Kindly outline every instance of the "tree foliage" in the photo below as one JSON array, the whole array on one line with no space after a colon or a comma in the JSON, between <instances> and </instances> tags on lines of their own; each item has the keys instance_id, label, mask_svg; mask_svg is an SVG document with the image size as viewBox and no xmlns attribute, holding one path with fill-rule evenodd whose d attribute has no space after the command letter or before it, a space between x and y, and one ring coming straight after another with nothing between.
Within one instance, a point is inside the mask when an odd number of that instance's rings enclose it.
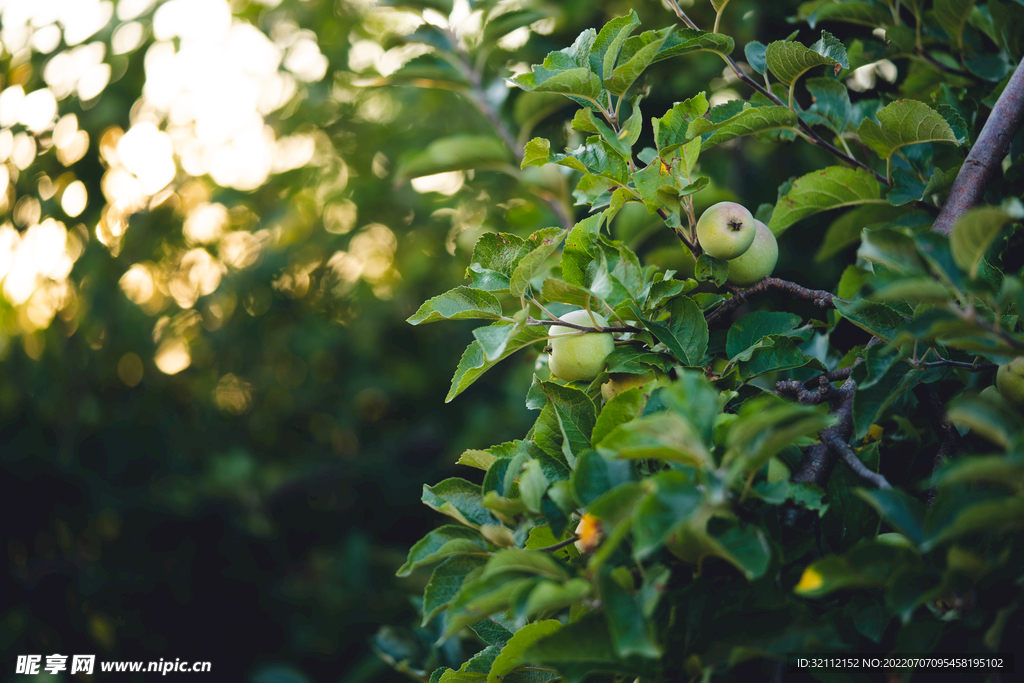
<instances>
[{"instance_id":1,"label":"tree foliage","mask_svg":"<svg viewBox=\"0 0 1024 683\"><path fill-rule=\"evenodd\" d=\"M972 6L838 2L801 4L798 21L852 23L856 38L847 44L826 30L809 48L794 37L746 45L750 71L732 60L735 41L717 30L728 3L714 2L715 32L702 32L674 2L678 23L644 32L635 11L594 28L509 81L530 97L563 96L575 104L566 146L523 130L522 168L569 168L584 219L521 237L501 232L480 238L467 275L472 284L431 299L409 321L415 324L461 315L497 321L478 329L455 373L449 401L500 360L527 355L536 372L524 398L537 420L519 440L465 453L459 462L479 472L424 488L423 502L473 530L464 552L448 540L436 552L423 621L441 640L478 641L481 653L460 667L440 665L435 644L421 660L390 658L424 680L736 680L769 675L786 655L798 652L995 652L1012 650L1018 627L1024 457L1020 412L991 388L996 366L1022 354L1019 145L986 195L991 205L963 214L948 235L930 229L953 179L1021 55L986 17L1010 7L1003 3ZM779 186L777 201L756 210L776 235L820 219L802 235L813 235L829 258L848 257L834 292L770 277L745 290L723 287L729 263L702 255L694 219L716 155L748 138L767 144L817 145L838 157L798 177L760 179ZM546 370L545 342L564 312L581 308L605 316L617 343L604 371L591 381L561 381ZM667 111L647 105L662 84L643 75L660 59L686 60L699 50L723 59L752 96L711 106L705 92L682 96ZM678 268L640 257L627 239L616 239L617 218L640 206L677 244ZM898 58L910 64L897 96L862 97L847 86ZM637 386L612 396L602 389L628 374ZM406 564L425 562L418 544Z\"/></svg>"}]
</instances>

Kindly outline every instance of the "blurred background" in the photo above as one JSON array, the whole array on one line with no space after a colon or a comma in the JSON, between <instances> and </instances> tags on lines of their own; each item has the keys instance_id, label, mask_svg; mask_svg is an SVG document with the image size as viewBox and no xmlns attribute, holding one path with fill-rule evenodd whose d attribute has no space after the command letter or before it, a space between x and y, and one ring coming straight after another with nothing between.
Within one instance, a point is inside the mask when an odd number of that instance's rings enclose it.
<instances>
[{"instance_id":1,"label":"blurred background","mask_svg":"<svg viewBox=\"0 0 1024 683\"><path fill-rule=\"evenodd\" d=\"M342 682L408 680L373 652L372 638L382 625L409 623L425 577L393 578L410 545L440 520L419 503L421 486L454 474L458 453L523 436L532 419L523 402L535 357L505 363L449 405L443 400L473 324L410 326L403 321L426 299L461 283L474 242L485 231L529 232L582 218L571 194L575 181L553 167L520 173L517 155L526 141L540 134L562 146L582 143L565 125L575 109L561 97L512 91L503 80L572 42L579 32L636 8L647 30L674 23L674 16L657 0L475 1L261 0L0 0L0 547L6 555L0 586L0 666L11 681L17 654L96 654L100 660L209 659L217 680ZM805 144L777 156L779 143L743 139L701 159L714 184L699 202L738 198L751 208L775 201L777 182L832 162ZM660 63L646 78L656 89L643 103L645 120L704 89L714 105L748 95L713 54ZM734 0L722 25L739 45L785 37L795 5ZM680 257L669 233L641 207L631 206L617 218L612 231L654 262L671 265ZM788 231L778 274L786 278L814 252L813 224ZM798 276L809 287L831 287L840 273L838 257ZM886 73L868 63L865 88L886 88ZM702 27L714 23L710 2L687 9Z\"/></svg>"}]
</instances>

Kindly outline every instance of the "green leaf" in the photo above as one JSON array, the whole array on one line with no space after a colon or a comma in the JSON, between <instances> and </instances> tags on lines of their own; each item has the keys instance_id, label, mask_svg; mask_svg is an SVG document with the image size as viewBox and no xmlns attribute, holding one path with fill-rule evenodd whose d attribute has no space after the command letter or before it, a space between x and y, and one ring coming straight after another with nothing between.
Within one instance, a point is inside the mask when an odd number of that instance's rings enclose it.
<instances>
[{"instance_id":1,"label":"green leaf","mask_svg":"<svg viewBox=\"0 0 1024 683\"><path fill-rule=\"evenodd\" d=\"M505 549L497 552L489 559L480 577L486 579L501 574L523 574L536 575L564 581L569 578L567 572L549 555L543 552L531 550Z\"/></svg>"},{"instance_id":2,"label":"green leaf","mask_svg":"<svg viewBox=\"0 0 1024 683\"><path fill-rule=\"evenodd\" d=\"M530 9L516 9L489 17L484 29L483 42L488 45L496 42L506 35L518 29L532 24L547 17L549 15Z\"/></svg>"},{"instance_id":3,"label":"green leaf","mask_svg":"<svg viewBox=\"0 0 1024 683\"><path fill-rule=\"evenodd\" d=\"M450 478L440 482L434 486L424 485L423 489L422 500L425 504L437 511L450 516L466 525L476 527L494 522L493 515L482 505L482 495L480 486L460 478Z\"/></svg>"},{"instance_id":4,"label":"green leaf","mask_svg":"<svg viewBox=\"0 0 1024 683\"><path fill-rule=\"evenodd\" d=\"M635 419L612 430L597 446L599 453L608 457L630 459L653 458L702 468L711 466L713 461L706 445L689 421L681 415L673 412L659 412Z\"/></svg>"},{"instance_id":5,"label":"green leaf","mask_svg":"<svg viewBox=\"0 0 1024 683\"><path fill-rule=\"evenodd\" d=\"M486 291L463 286L459 286L443 294L427 300L414 315L407 319L410 324L415 325L443 320L478 319L496 319L501 317L501 307L496 297Z\"/></svg>"},{"instance_id":6,"label":"green leaf","mask_svg":"<svg viewBox=\"0 0 1024 683\"><path fill-rule=\"evenodd\" d=\"M924 539L924 529L925 507L920 501L897 489L871 489L859 489L855 492L873 507L883 519L916 544L920 544Z\"/></svg>"},{"instance_id":7,"label":"green leaf","mask_svg":"<svg viewBox=\"0 0 1024 683\"><path fill-rule=\"evenodd\" d=\"M642 596L637 593L629 593L609 574L604 574L598 578L603 606L608 618L608 624L616 654L620 657L635 655L656 660L662 656L662 650L657 641L654 625L644 617L642 607L639 603Z\"/></svg>"},{"instance_id":8,"label":"green leaf","mask_svg":"<svg viewBox=\"0 0 1024 683\"><path fill-rule=\"evenodd\" d=\"M449 603L445 618L443 638L450 637L466 626L473 624L490 615L507 610L513 595L522 590L527 590L539 580L534 576L516 578L500 573L484 578L478 578L464 581L460 591Z\"/></svg>"},{"instance_id":9,"label":"green leaf","mask_svg":"<svg viewBox=\"0 0 1024 683\"><path fill-rule=\"evenodd\" d=\"M858 129L858 137L883 159L889 159L896 150L904 146L926 142L941 142L959 146L957 138L949 124L940 114L923 102L905 99L892 102L876 113L877 123L869 117L863 120Z\"/></svg>"},{"instance_id":10,"label":"green leaf","mask_svg":"<svg viewBox=\"0 0 1024 683\"><path fill-rule=\"evenodd\" d=\"M542 638L552 635L562 628L562 624L556 620L546 620L525 625L515 633L502 650L500 655L495 659L487 678L487 683L500 683L520 665L529 661L525 656L527 649Z\"/></svg>"},{"instance_id":11,"label":"green leaf","mask_svg":"<svg viewBox=\"0 0 1024 683\"><path fill-rule=\"evenodd\" d=\"M743 351L753 346L763 338L769 335L785 335L794 330L799 326L802 320L799 316L790 313L780 312L757 311L746 315L735 322L730 328L727 336L726 351L731 360Z\"/></svg>"},{"instance_id":12,"label":"green leaf","mask_svg":"<svg viewBox=\"0 0 1024 683\"><path fill-rule=\"evenodd\" d=\"M1000 534L1007 530L1018 530L1024 527L1024 497L1017 495L1001 495L990 490L966 491L967 500L954 500L948 506L944 499L949 495L955 497L955 493L940 492L935 505L929 512L926 530L926 539L922 545L922 550L929 550L941 544L967 535ZM971 497L979 501L972 504Z\"/></svg>"},{"instance_id":13,"label":"green leaf","mask_svg":"<svg viewBox=\"0 0 1024 683\"><path fill-rule=\"evenodd\" d=\"M601 215L594 215L577 223L567 235L560 264L564 281L571 285L587 289L592 282L592 270L591 265L594 261L601 224Z\"/></svg>"},{"instance_id":14,"label":"green leaf","mask_svg":"<svg viewBox=\"0 0 1024 683\"><path fill-rule=\"evenodd\" d=\"M805 85L815 101L810 110L820 115L825 123L837 134L841 134L845 129L852 113L849 92L846 86L841 82L833 78L824 77L808 79Z\"/></svg>"},{"instance_id":15,"label":"green leaf","mask_svg":"<svg viewBox=\"0 0 1024 683\"><path fill-rule=\"evenodd\" d=\"M623 95L644 70L653 62L663 46L666 40L675 30L674 25L657 31L648 31L641 35L626 41L617 66L611 74L605 71L604 85L609 91L617 95Z\"/></svg>"},{"instance_id":16,"label":"green leaf","mask_svg":"<svg viewBox=\"0 0 1024 683\"><path fill-rule=\"evenodd\" d=\"M914 176L910 173L901 169L893 169L892 176L893 185L886 198L894 206L901 206L914 201L919 201L924 197L925 187L925 183Z\"/></svg>"},{"instance_id":17,"label":"green leaf","mask_svg":"<svg viewBox=\"0 0 1024 683\"><path fill-rule=\"evenodd\" d=\"M538 326L526 326L516 333L507 341L505 348L500 357L493 360L486 360L482 345L477 341L472 342L464 353L452 381L452 386L446 398L446 403L452 400L467 388L488 370L502 360L520 349L547 338L547 330Z\"/></svg>"},{"instance_id":18,"label":"green leaf","mask_svg":"<svg viewBox=\"0 0 1024 683\"><path fill-rule=\"evenodd\" d=\"M708 111L709 107L704 91L693 97L677 103L661 118L652 118L652 124L656 143L659 150L686 142L688 140L687 133L688 128L692 121L702 118Z\"/></svg>"},{"instance_id":19,"label":"green leaf","mask_svg":"<svg viewBox=\"0 0 1024 683\"><path fill-rule=\"evenodd\" d=\"M588 139L586 144L565 154L550 152L550 141L542 138L534 138L526 146L521 167L542 166L548 163L555 163L585 173L610 179L623 184L627 182L629 171L626 161L622 155L601 138L595 136Z\"/></svg>"},{"instance_id":20,"label":"green leaf","mask_svg":"<svg viewBox=\"0 0 1024 683\"><path fill-rule=\"evenodd\" d=\"M888 341L895 337L900 327L905 323L905 318L887 305L882 303L862 301L858 302L849 302L834 300L836 307L840 314L849 321L883 340Z\"/></svg>"},{"instance_id":21,"label":"green leaf","mask_svg":"<svg viewBox=\"0 0 1024 683\"><path fill-rule=\"evenodd\" d=\"M689 366L696 366L701 363L706 352L709 337L707 323L700 309L689 297L682 296L672 300L668 322L659 322L651 320L644 320L639 310L632 304L633 311L643 323L668 349L682 363Z\"/></svg>"},{"instance_id":22,"label":"green leaf","mask_svg":"<svg viewBox=\"0 0 1024 683\"><path fill-rule=\"evenodd\" d=\"M542 288L542 297L549 302L558 302L578 306L582 308L589 308L594 297L591 293L584 288L569 284L561 280L549 277L545 279Z\"/></svg>"},{"instance_id":23,"label":"green leaf","mask_svg":"<svg viewBox=\"0 0 1024 683\"><path fill-rule=\"evenodd\" d=\"M588 506L607 492L620 485L633 480L632 465L628 462L606 458L591 450L580 457L571 478L571 485L574 497L584 506Z\"/></svg>"},{"instance_id":24,"label":"green leaf","mask_svg":"<svg viewBox=\"0 0 1024 683\"><path fill-rule=\"evenodd\" d=\"M979 267L987 251L1006 225L1012 220L1010 216L1001 210L993 207L981 207L967 211L954 224L950 238L950 245L953 257L957 265L963 270L969 272L972 278L977 277Z\"/></svg>"},{"instance_id":25,"label":"green leaf","mask_svg":"<svg viewBox=\"0 0 1024 683\"><path fill-rule=\"evenodd\" d=\"M962 34L969 15L974 5L974 0L935 0L934 7L934 17L952 41L958 45L962 46Z\"/></svg>"},{"instance_id":26,"label":"green leaf","mask_svg":"<svg viewBox=\"0 0 1024 683\"><path fill-rule=\"evenodd\" d=\"M826 31L822 31L822 38L809 48L795 41L775 41L767 46L765 55L768 68L777 79L787 87L791 87L804 73L818 66L828 66L837 76L841 68L849 68L845 48L840 41Z\"/></svg>"},{"instance_id":27,"label":"green leaf","mask_svg":"<svg viewBox=\"0 0 1024 683\"><path fill-rule=\"evenodd\" d=\"M870 263L874 266L880 265L892 273L910 275L924 275L925 265L919 255L915 240L902 231L885 227L868 227L862 231L862 244L857 253L858 258Z\"/></svg>"},{"instance_id":28,"label":"green leaf","mask_svg":"<svg viewBox=\"0 0 1024 683\"><path fill-rule=\"evenodd\" d=\"M488 291L503 291L508 289L510 279L520 260L532 251L535 246L515 234L507 233L484 233L476 243L470 265L466 274L476 288Z\"/></svg>"},{"instance_id":29,"label":"green leaf","mask_svg":"<svg viewBox=\"0 0 1024 683\"><path fill-rule=\"evenodd\" d=\"M647 401L647 397L643 392L642 387L633 387L618 394L604 406L597 418L593 431L592 438L593 442L598 443L610 432L620 425L628 422L640 415Z\"/></svg>"},{"instance_id":30,"label":"green leaf","mask_svg":"<svg viewBox=\"0 0 1024 683\"><path fill-rule=\"evenodd\" d=\"M563 452L570 464L574 463L575 458L590 447L592 434L597 416L596 406L586 393L578 389L546 381L541 383L542 388L554 407L563 437Z\"/></svg>"},{"instance_id":31,"label":"green leaf","mask_svg":"<svg viewBox=\"0 0 1024 683\"><path fill-rule=\"evenodd\" d=\"M521 323L512 324L504 322L499 322L473 330L473 334L483 353L486 361L495 361L501 357L507 347L508 343L523 327Z\"/></svg>"},{"instance_id":32,"label":"green leaf","mask_svg":"<svg viewBox=\"0 0 1024 683\"><path fill-rule=\"evenodd\" d=\"M506 166L513 160L507 146L500 139L490 136L457 135L437 140L430 144L425 150L408 155L399 162L396 171L396 179L400 182L412 178L451 171Z\"/></svg>"},{"instance_id":33,"label":"green leaf","mask_svg":"<svg viewBox=\"0 0 1024 683\"><path fill-rule=\"evenodd\" d=\"M557 583L553 581L541 581L530 593L527 599L523 613L527 618L537 614L551 611L575 605L590 595L592 591L590 582L584 579L575 578L563 583Z\"/></svg>"},{"instance_id":34,"label":"green leaf","mask_svg":"<svg viewBox=\"0 0 1024 683\"><path fill-rule=\"evenodd\" d=\"M1009 448L1016 437L1024 427L1020 414L1003 401L982 394L974 396L962 396L954 400L948 407L948 418L958 424L967 426L988 440L1005 448Z\"/></svg>"},{"instance_id":35,"label":"green leaf","mask_svg":"<svg viewBox=\"0 0 1024 683\"><path fill-rule=\"evenodd\" d=\"M446 525L430 532L410 548L407 560L395 574L400 577L408 576L418 567L433 563L454 555L459 555L468 553L483 556L487 555L486 543L478 531L465 526L453 525ZM480 487L474 486L478 494Z\"/></svg>"},{"instance_id":36,"label":"green leaf","mask_svg":"<svg viewBox=\"0 0 1024 683\"><path fill-rule=\"evenodd\" d=\"M860 206L845 213L830 224L818 252L815 257L815 261L824 261L838 254L851 245L860 241L862 229L866 226L889 221L905 211L884 203L873 203Z\"/></svg>"},{"instance_id":37,"label":"green leaf","mask_svg":"<svg viewBox=\"0 0 1024 683\"><path fill-rule=\"evenodd\" d=\"M708 135L702 144L701 151L706 150L718 144L743 136L774 130L795 128L798 124L798 116L787 107L777 106L766 106L764 107L751 107L720 123L713 123L707 119L701 118L695 120L688 126L687 138Z\"/></svg>"},{"instance_id":38,"label":"green leaf","mask_svg":"<svg viewBox=\"0 0 1024 683\"><path fill-rule=\"evenodd\" d=\"M567 232L560 228L554 227L545 229L532 236L532 241L539 244L531 252L521 259L512 274L510 281L510 292L513 296L520 297L524 295L529 287L530 281L537 273L545 262L558 247Z\"/></svg>"},{"instance_id":39,"label":"green leaf","mask_svg":"<svg viewBox=\"0 0 1024 683\"><path fill-rule=\"evenodd\" d=\"M746 353L741 353L738 358L741 376L748 380L760 375L770 373L793 369L810 365L824 371L824 366L816 359L803 353L795 343L786 337L777 335L772 335L765 338L763 342L750 349L749 359L745 359Z\"/></svg>"},{"instance_id":40,"label":"green leaf","mask_svg":"<svg viewBox=\"0 0 1024 683\"><path fill-rule=\"evenodd\" d=\"M868 170L833 166L803 176L794 181L786 194L779 199L774 208L769 227L775 235L780 235L791 225L808 216L822 211L868 203L882 203L878 181Z\"/></svg>"},{"instance_id":41,"label":"green leaf","mask_svg":"<svg viewBox=\"0 0 1024 683\"><path fill-rule=\"evenodd\" d=\"M731 54L735 46L734 39L722 33L711 33L689 28L680 28L662 42L660 50L653 61L656 62L698 51L710 51L725 55ZM639 45L635 48L630 43L634 41L641 45L644 40L650 40L656 37L652 35L645 38L646 34L629 39L626 49L638 49Z\"/></svg>"},{"instance_id":42,"label":"green leaf","mask_svg":"<svg viewBox=\"0 0 1024 683\"><path fill-rule=\"evenodd\" d=\"M466 577L487 563L486 557L479 555L469 555L463 554L450 557L435 568L429 581L424 589L423 604L423 615L422 625L426 626L455 596L459 591Z\"/></svg>"},{"instance_id":43,"label":"green leaf","mask_svg":"<svg viewBox=\"0 0 1024 683\"><path fill-rule=\"evenodd\" d=\"M495 460L495 456L486 450L468 449L461 454L456 464L470 466L486 471Z\"/></svg>"},{"instance_id":44,"label":"green leaf","mask_svg":"<svg viewBox=\"0 0 1024 683\"><path fill-rule=\"evenodd\" d=\"M837 21L867 26L873 28L886 26L891 24L893 20L892 14L884 8L878 5L866 2L845 0L841 2L826 2L821 4L807 20L811 28L815 28L817 24L826 21Z\"/></svg>"},{"instance_id":45,"label":"green leaf","mask_svg":"<svg viewBox=\"0 0 1024 683\"><path fill-rule=\"evenodd\" d=\"M642 351L632 346L617 346L607 359L606 372L610 373L644 374L652 369L659 369L663 372L667 372L676 363L673 359L665 354Z\"/></svg>"},{"instance_id":46,"label":"green leaf","mask_svg":"<svg viewBox=\"0 0 1024 683\"><path fill-rule=\"evenodd\" d=\"M744 48L744 54L749 65L758 73L763 75L767 71L766 54L766 46L758 41L750 41Z\"/></svg>"},{"instance_id":47,"label":"green leaf","mask_svg":"<svg viewBox=\"0 0 1024 683\"><path fill-rule=\"evenodd\" d=\"M639 561L645 559L659 550L677 526L684 524L700 510L703 503L703 495L696 485L680 472L668 471L654 476L650 480L655 487L636 507L633 514L633 555Z\"/></svg>"},{"instance_id":48,"label":"green leaf","mask_svg":"<svg viewBox=\"0 0 1024 683\"><path fill-rule=\"evenodd\" d=\"M629 36L641 23L635 11L631 10L629 14L614 18L606 23L597 35L590 50L588 58L592 70L602 78L611 74L618 59L623 45Z\"/></svg>"},{"instance_id":49,"label":"green leaf","mask_svg":"<svg viewBox=\"0 0 1024 683\"><path fill-rule=\"evenodd\" d=\"M618 656L610 635L606 617L603 613L590 613L565 626L554 634L540 639L527 648L523 655L523 660L556 667L567 683L580 683L592 673L606 672L627 674L634 677L652 674L656 663L638 657L622 658Z\"/></svg>"}]
</instances>

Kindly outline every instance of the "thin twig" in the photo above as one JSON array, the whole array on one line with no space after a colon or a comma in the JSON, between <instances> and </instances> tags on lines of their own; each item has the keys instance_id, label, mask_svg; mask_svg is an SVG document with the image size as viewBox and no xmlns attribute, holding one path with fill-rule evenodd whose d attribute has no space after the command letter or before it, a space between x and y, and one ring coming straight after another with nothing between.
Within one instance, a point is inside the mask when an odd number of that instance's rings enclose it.
<instances>
[{"instance_id":1,"label":"thin twig","mask_svg":"<svg viewBox=\"0 0 1024 683\"><path fill-rule=\"evenodd\" d=\"M985 192L996 175L1015 135L1024 118L1024 59L1017 66L1013 74L993 108L985 124L952 185L948 197L931 229L949 235L954 224L966 211L982 202Z\"/></svg>"},{"instance_id":2,"label":"thin twig","mask_svg":"<svg viewBox=\"0 0 1024 683\"><path fill-rule=\"evenodd\" d=\"M953 367L965 369L974 372L980 372L999 368L998 364L990 363L970 363L966 362L943 359L939 361L919 363L920 367L929 369L937 367Z\"/></svg>"},{"instance_id":3,"label":"thin twig","mask_svg":"<svg viewBox=\"0 0 1024 683\"><path fill-rule=\"evenodd\" d=\"M849 445L846 440L835 434L830 434L827 438L823 439L830 449L842 459L858 477L882 489L891 489L892 487L883 475L873 472L866 467Z\"/></svg>"},{"instance_id":4,"label":"thin twig","mask_svg":"<svg viewBox=\"0 0 1024 683\"><path fill-rule=\"evenodd\" d=\"M916 52L922 59L935 68L940 71L954 75L976 79L974 75L967 71L945 65L936 59L921 47L917 47Z\"/></svg>"},{"instance_id":5,"label":"thin twig","mask_svg":"<svg viewBox=\"0 0 1024 683\"><path fill-rule=\"evenodd\" d=\"M481 75L472 65L468 55L462 50L456 47L456 52L464 74L470 84L470 92L465 96L481 114L486 118L498 135L512 152L520 164L524 157L524 151L503 121L496 109L489 104L482 82ZM568 230L574 226L573 218L560 201L538 194L537 196L545 203L558 220L562 228ZM453 45L458 45L458 39L449 28L449 37Z\"/></svg>"},{"instance_id":6,"label":"thin twig","mask_svg":"<svg viewBox=\"0 0 1024 683\"><path fill-rule=\"evenodd\" d=\"M739 289L734 290L733 297L725 301L706 317L709 325L739 308L744 303L752 296L771 290L777 290L795 298L810 302L823 309L829 309L834 308L834 299L838 298L831 293L823 290L813 290L805 288L795 283L771 277L767 277L753 286L741 290Z\"/></svg>"},{"instance_id":7,"label":"thin twig","mask_svg":"<svg viewBox=\"0 0 1024 683\"><path fill-rule=\"evenodd\" d=\"M952 457L963 448L963 441L958 431L949 418L942 401L935 389L930 385L920 384L914 387L913 392L919 403L924 407L930 423L933 430L940 441L940 446L935 455L933 465L933 472L937 469L948 459ZM934 487L927 492L926 502L929 506L933 504L937 495L937 491Z\"/></svg>"},{"instance_id":8,"label":"thin twig","mask_svg":"<svg viewBox=\"0 0 1024 683\"><path fill-rule=\"evenodd\" d=\"M550 546L537 549L542 552L554 552L570 545L579 540L579 536L575 534L573 536L565 540Z\"/></svg>"},{"instance_id":9,"label":"thin twig","mask_svg":"<svg viewBox=\"0 0 1024 683\"><path fill-rule=\"evenodd\" d=\"M875 171L855 158L844 153L844 152L822 138L804 121L797 115L799 125L807 135L812 143L825 149L849 165L869 171L882 183L887 186L891 186L891 181L885 176ZM729 55L721 55L737 76L747 84L779 106L788 106L769 90L745 73ZM700 30L686 15L676 0L672 0L673 9L681 21L691 28Z\"/></svg>"},{"instance_id":10,"label":"thin twig","mask_svg":"<svg viewBox=\"0 0 1024 683\"><path fill-rule=\"evenodd\" d=\"M566 327L585 332L604 332L608 333L625 332L640 332L645 331L641 328L627 326L619 327L590 326L573 324L559 319L553 320L539 320L531 318L527 322L527 326L553 326Z\"/></svg>"}]
</instances>

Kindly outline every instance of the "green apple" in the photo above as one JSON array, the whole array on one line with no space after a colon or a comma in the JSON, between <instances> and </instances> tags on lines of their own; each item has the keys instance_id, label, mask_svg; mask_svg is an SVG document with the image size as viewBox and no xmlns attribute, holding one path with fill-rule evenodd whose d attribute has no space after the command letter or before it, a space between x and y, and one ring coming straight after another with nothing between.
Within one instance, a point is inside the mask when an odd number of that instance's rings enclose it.
<instances>
[{"instance_id":1,"label":"green apple","mask_svg":"<svg viewBox=\"0 0 1024 683\"><path fill-rule=\"evenodd\" d=\"M996 388L1006 401L1018 409L1024 409L1024 356L1019 356L1007 364L1000 365L997 372L996 381Z\"/></svg>"},{"instance_id":2,"label":"green apple","mask_svg":"<svg viewBox=\"0 0 1024 683\"><path fill-rule=\"evenodd\" d=\"M549 369L553 375L561 379L570 381L581 380L592 380L605 368L607 356L614 350L614 341L611 333L583 333L573 328L561 326L551 326L549 334L553 337L550 341ZM581 326L592 327L596 324L601 327L608 327L608 320L594 312L593 317L585 310L576 310L561 316L559 320Z\"/></svg>"},{"instance_id":3,"label":"green apple","mask_svg":"<svg viewBox=\"0 0 1024 683\"><path fill-rule=\"evenodd\" d=\"M606 403L610 401L619 394L631 388L644 385L656 379L654 370L641 374L615 373L611 374L608 381L602 384L601 391L603 398Z\"/></svg>"},{"instance_id":4,"label":"green apple","mask_svg":"<svg viewBox=\"0 0 1024 683\"><path fill-rule=\"evenodd\" d=\"M745 207L733 202L719 202L706 210L701 216L696 225L697 238L704 252L713 257L727 260L736 258L743 254L753 243L756 233L753 216Z\"/></svg>"},{"instance_id":5,"label":"green apple","mask_svg":"<svg viewBox=\"0 0 1024 683\"><path fill-rule=\"evenodd\" d=\"M788 481L791 476L791 472L788 466L780 459L776 457L772 457L768 462L767 482L772 483L783 481Z\"/></svg>"},{"instance_id":6,"label":"green apple","mask_svg":"<svg viewBox=\"0 0 1024 683\"><path fill-rule=\"evenodd\" d=\"M778 259L778 246L776 238L770 229L762 222L754 219L755 237L750 247L741 255L729 261L728 282L736 286L745 287L756 283L772 274Z\"/></svg>"}]
</instances>

